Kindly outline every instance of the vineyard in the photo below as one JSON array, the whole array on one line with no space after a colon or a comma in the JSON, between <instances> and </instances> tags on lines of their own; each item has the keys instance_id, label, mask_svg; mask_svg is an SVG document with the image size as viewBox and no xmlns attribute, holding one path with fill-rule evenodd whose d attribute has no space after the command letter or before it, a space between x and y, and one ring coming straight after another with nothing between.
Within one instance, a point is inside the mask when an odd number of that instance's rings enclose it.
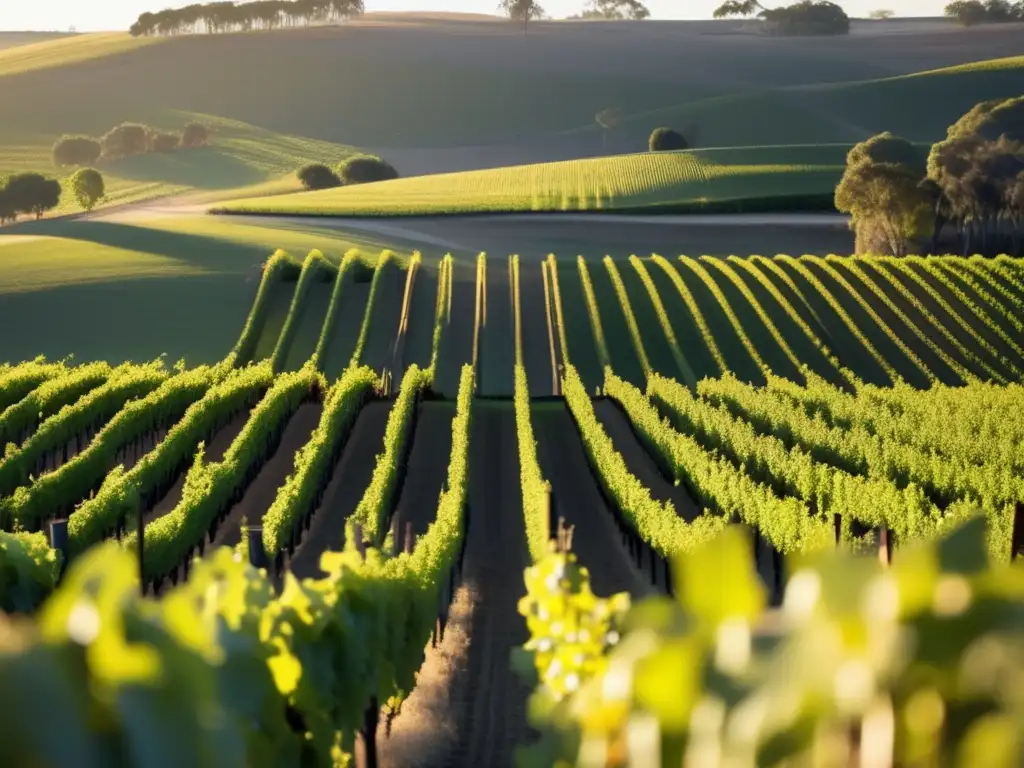
<instances>
[{"instance_id":1,"label":"vineyard","mask_svg":"<svg viewBox=\"0 0 1024 768\"><path fill-rule=\"evenodd\" d=\"M944 706L969 750L971 728L1010 751L1019 710L1019 617L1005 603L1020 599L1020 568L1006 568L1024 549L1024 265L1008 258L759 257L503 258L481 254L475 261L352 251L339 260L277 252L268 259L236 344L209 366L31 360L0 367L0 611L35 615L34 623L0 615L0 705L17 716L0 725L0 764L103 764L220 765L362 765L510 765L515 747L536 741L530 765L552 765L557 755L589 765L655 764L705 747L747 766L763 746L779 759L810 749L812 724L844 734L873 723L922 765L937 746L934 708ZM840 662L863 642L873 667L853 670L852 697L807 673L798 694L822 698L769 716L744 714L733 695L766 696L784 683L741 676L754 634L772 635L772 617L800 602L803 618L783 646L755 649L758 660L806 650ZM874 580L900 597L878 626L947 626L973 687L929 673L937 647L898 652L896 639L852 617ZM877 726L880 691L911 713ZM969 639L991 630L989 663L970 657ZM686 697L654 679L666 669L687 682ZM636 686L628 707L616 693L623 668ZM726 713L749 724L719 745ZM700 709L713 693L728 701L717 715ZM42 727L43 713L66 730L59 740ZM647 728L647 753L625 732ZM528 685L506 663L515 654ZM986 609L965 612L974 593Z\"/></svg>"}]
</instances>

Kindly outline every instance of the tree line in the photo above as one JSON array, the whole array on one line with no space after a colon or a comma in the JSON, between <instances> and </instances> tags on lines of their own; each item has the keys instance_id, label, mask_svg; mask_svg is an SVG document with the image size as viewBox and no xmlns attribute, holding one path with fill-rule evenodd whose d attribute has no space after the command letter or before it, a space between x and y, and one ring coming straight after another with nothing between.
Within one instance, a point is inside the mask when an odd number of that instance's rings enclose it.
<instances>
[{"instance_id":1,"label":"tree line","mask_svg":"<svg viewBox=\"0 0 1024 768\"><path fill-rule=\"evenodd\" d=\"M835 194L836 209L850 214L858 253L889 253L900 256L917 249L939 253L946 233L952 234L964 256L974 253L992 256L999 254L1022 255L1024 249L1024 97L980 102L949 128L945 139L933 145L929 151L887 131L855 146L848 155L846 168Z\"/></svg>"},{"instance_id":2,"label":"tree line","mask_svg":"<svg viewBox=\"0 0 1024 768\"><path fill-rule=\"evenodd\" d=\"M213 34L257 30L269 30L318 23L341 22L360 15L364 12L364 0L256 0L247 3L217 2L189 5L183 8L142 13L128 31L133 36L165 36L181 34Z\"/></svg>"},{"instance_id":3,"label":"tree line","mask_svg":"<svg viewBox=\"0 0 1024 768\"><path fill-rule=\"evenodd\" d=\"M1016 3L1012 3L1007 0L955 0L945 7L945 16L956 19L962 26L973 26L981 24L1017 22L1024 21L1024 0L1020 0Z\"/></svg>"},{"instance_id":4,"label":"tree line","mask_svg":"<svg viewBox=\"0 0 1024 768\"><path fill-rule=\"evenodd\" d=\"M58 167L91 165L101 158L113 159L155 152L168 152L181 148L194 148L208 144L210 136L209 128L202 123L193 121L187 124L181 134L159 130L143 124L126 122L112 128L99 139L80 135L61 137L54 145L52 155L54 163Z\"/></svg>"}]
</instances>

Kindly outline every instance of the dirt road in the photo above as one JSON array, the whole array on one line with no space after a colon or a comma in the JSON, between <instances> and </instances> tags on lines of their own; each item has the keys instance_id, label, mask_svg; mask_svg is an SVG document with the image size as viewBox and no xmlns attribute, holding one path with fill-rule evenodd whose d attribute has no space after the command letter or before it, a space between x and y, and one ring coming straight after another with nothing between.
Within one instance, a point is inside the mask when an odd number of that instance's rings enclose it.
<instances>
[{"instance_id":1,"label":"dirt road","mask_svg":"<svg viewBox=\"0 0 1024 768\"><path fill-rule=\"evenodd\" d=\"M510 651L526 642L525 624L515 608L524 591L522 573L527 564L525 533L522 511L514 412L510 403L474 403L471 445L469 506L470 513L463 585L457 590L444 640L428 652L414 691L394 723L390 737L379 738L380 764L389 768L440 768L450 766L482 766L500 768L513 765L514 746L530 741L525 715L527 689L510 668Z\"/></svg>"}]
</instances>

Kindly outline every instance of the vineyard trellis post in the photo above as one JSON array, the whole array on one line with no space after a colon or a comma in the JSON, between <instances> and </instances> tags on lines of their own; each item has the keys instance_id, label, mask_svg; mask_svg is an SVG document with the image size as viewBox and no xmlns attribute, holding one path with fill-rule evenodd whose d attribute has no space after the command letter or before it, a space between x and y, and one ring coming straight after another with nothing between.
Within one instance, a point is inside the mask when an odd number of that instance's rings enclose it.
<instances>
[{"instance_id":1,"label":"vineyard trellis post","mask_svg":"<svg viewBox=\"0 0 1024 768\"><path fill-rule=\"evenodd\" d=\"M145 540L145 517L143 507L140 506L136 517L137 533L138 563L139 587L141 596L145 596L146 590L144 558Z\"/></svg>"},{"instance_id":2,"label":"vineyard trellis post","mask_svg":"<svg viewBox=\"0 0 1024 768\"><path fill-rule=\"evenodd\" d=\"M1019 501L1015 503L1011 534L1011 551L1010 558L1011 562L1017 559L1018 555L1024 547L1024 513L1024 502Z\"/></svg>"},{"instance_id":3,"label":"vineyard trellis post","mask_svg":"<svg viewBox=\"0 0 1024 768\"><path fill-rule=\"evenodd\" d=\"M58 574L58 583L65 573L68 566L69 557L68 524L68 518L63 518L50 521L50 545L52 549L57 550L61 553L61 562Z\"/></svg>"},{"instance_id":4,"label":"vineyard trellis post","mask_svg":"<svg viewBox=\"0 0 1024 768\"><path fill-rule=\"evenodd\" d=\"M268 567L266 553L262 541L263 525L253 525L247 527L246 534L247 540L249 561L252 566L258 569L264 569Z\"/></svg>"}]
</instances>

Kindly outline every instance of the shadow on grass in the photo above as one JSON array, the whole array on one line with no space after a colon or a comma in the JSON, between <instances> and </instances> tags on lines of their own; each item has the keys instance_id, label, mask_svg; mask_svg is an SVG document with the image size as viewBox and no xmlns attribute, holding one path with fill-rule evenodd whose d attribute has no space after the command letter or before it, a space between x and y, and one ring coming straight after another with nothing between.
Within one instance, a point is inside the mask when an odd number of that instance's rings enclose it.
<instances>
[{"instance_id":1,"label":"shadow on grass","mask_svg":"<svg viewBox=\"0 0 1024 768\"><path fill-rule=\"evenodd\" d=\"M266 181L267 173L226 152L226 148L215 146L189 149L179 149L169 153L154 153L102 163L102 171L111 175L136 181L149 181L197 188L203 190L243 187Z\"/></svg>"},{"instance_id":2,"label":"shadow on grass","mask_svg":"<svg viewBox=\"0 0 1024 768\"><path fill-rule=\"evenodd\" d=\"M39 221L25 221L4 228L1 233L15 235L35 235L84 241L104 246L142 252L176 259L193 266L224 273L242 273L250 269L254 263L265 259L273 249L272 245L247 244L175 231L112 222L77 220L43 220Z\"/></svg>"}]
</instances>

